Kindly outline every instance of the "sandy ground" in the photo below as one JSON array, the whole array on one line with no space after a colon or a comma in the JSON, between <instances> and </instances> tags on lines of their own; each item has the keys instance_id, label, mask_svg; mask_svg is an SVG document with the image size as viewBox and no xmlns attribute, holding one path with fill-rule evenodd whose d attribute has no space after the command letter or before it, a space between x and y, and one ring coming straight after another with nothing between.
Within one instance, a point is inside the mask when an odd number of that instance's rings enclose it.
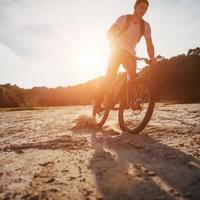
<instances>
[{"instance_id":1,"label":"sandy ground","mask_svg":"<svg viewBox=\"0 0 200 200\"><path fill-rule=\"evenodd\" d=\"M140 200L190 199L199 200L200 198L200 104L182 105L171 105L157 104L153 117L146 129L140 135L133 135L121 132L118 125L117 116L117 112L112 112L104 128L100 130L96 129L93 120L89 118L92 107L65 107L41 109L37 110L3 111L0 112L0 199L19 199L38 200L53 199L57 200L61 199L84 200L94 199L99 200L131 200L129 199Z\"/></svg>"}]
</instances>

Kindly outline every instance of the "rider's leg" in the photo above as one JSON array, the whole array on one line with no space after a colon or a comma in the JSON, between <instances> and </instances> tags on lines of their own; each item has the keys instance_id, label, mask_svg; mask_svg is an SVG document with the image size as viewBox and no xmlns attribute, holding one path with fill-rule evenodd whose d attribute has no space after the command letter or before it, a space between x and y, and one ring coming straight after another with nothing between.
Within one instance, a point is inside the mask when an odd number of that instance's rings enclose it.
<instances>
[{"instance_id":1,"label":"rider's leg","mask_svg":"<svg viewBox=\"0 0 200 200\"><path fill-rule=\"evenodd\" d=\"M95 105L100 106L106 91L108 91L112 85L112 82L114 78L117 73L120 63L121 57L119 53L120 52L113 51L110 56L107 71L107 73L104 79L102 84L99 87L95 95Z\"/></svg>"},{"instance_id":2,"label":"rider's leg","mask_svg":"<svg viewBox=\"0 0 200 200\"><path fill-rule=\"evenodd\" d=\"M122 59L122 63L125 68L130 74L131 77L131 81L135 80L136 76L136 60L134 56L129 54L130 53L124 52Z\"/></svg>"},{"instance_id":3,"label":"rider's leg","mask_svg":"<svg viewBox=\"0 0 200 200\"><path fill-rule=\"evenodd\" d=\"M124 96L126 96L126 100L125 100L128 106L129 104L133 99L133 92L131 88L133 88L133 84L135 79L136 79L136 60L134 56L129 54L128 52L125 52L123 58L122 63L126 70L129 74L130 76L128 81L127 79L126 94L128 94Z\"/></svg>"}]
</instances>

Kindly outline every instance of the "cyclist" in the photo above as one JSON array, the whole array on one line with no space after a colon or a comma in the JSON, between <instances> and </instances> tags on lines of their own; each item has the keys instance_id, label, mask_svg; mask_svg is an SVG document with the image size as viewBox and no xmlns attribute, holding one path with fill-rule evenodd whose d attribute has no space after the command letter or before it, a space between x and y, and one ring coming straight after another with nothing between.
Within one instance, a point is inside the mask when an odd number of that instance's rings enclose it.
<instances>
[{"instance_id":1,"label":"cyclist","mask_svg":"<svg viewBox=\"0 0 200 200\"><path fill-rule=\"evenodd\" d=\"M147 10L149 6L148 0L136 0L134 6L134 10L133 14L127 15L123 15L117 19L117 20L110 28L107 33L107 36L110 43L111 49L111 54L109 60L106 76L102 84L98 89L95 95L95 101L94 110L97 114L102 110L101 103L105 94L106 90L109 90L109 86L110 86L117 72L120 65L121 64L130 72L132 80L136 77L136 65L135 48L141 37L144 36L146 43L148 55L152 65L156 64L156 60L154 56L154 46L152 41L151 32L151 28L149 24L142 19Z\"/></svg>"}]
</instances>

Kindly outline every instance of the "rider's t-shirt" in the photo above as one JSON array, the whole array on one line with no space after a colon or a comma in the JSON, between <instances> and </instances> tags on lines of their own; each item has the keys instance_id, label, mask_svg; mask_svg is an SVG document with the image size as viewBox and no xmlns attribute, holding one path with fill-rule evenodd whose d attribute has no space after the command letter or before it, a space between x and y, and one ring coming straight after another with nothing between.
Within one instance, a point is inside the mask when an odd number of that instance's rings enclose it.
<instances>
[{"instance_id":1,"label":"rider's t-shirt","mask_svg":"<svg viewBox=\"0 0 200 200\"><path fill-rule=\"evenodd\" d=\"M130 24L128 28L117 38L116 42L119 47L127 51L132 55L135 55L135 48L138 42L140 35L140 24L135 24L132 22L130 22ZM120 30L124 28L125 24L126 24L127 16L123 15L124 16L119 17L115 23L120 29ZM151 38L151 28L149 24L145 20L145 25L144 36L146 39L149 38Z\"/></svg>"}]
</instances>

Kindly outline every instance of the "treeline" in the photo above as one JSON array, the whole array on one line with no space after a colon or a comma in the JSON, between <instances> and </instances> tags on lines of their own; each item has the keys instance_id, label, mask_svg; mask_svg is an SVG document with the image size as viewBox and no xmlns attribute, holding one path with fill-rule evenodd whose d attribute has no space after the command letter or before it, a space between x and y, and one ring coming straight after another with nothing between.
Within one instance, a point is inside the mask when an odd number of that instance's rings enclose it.
<instances>
[{"instance_id":1,"label":"treeline","mask_svg":"<svg viewBox=\"0 0 200 200\"><path fill-rule=\"evenodd\" d=\"M0 85L0 107L27 107L38 106L40 105L35 102L37 102L35 99L28 95L26 90L21 88L20 88L16 85L4 84L6 85Z\"/></svg>"},{"instance_id":2,"label":"treeline","mask_svg":"<svg viewBox=\"0 0 200 200\"><path fill-rule=\"evenodd\" d=\"M80 84L76 86L60 87L55 88L39 87L35 87L31 89L24 89L20 88L16 85L4 84L6 85L0 85L0 107L21 107L54 106L58 106L81 105L86 105L90 103L94 97L94 92L103 79L103 77L101 77L83 84Z\"/></svg>"},{"instance_id":3,"label":"treeline","mask_svg":"<svg viewBox=\"0 0 200 200\"><path fill-rule=\"evenodd\" d=\"M102 78L97 78L97 79L90 81L86 82L86 83L75 86L61 87L53 88L39 87L35 87L27 91L28 96L32 96L32 98L36 100L37 104L41 106L59 106L80 105L89 105L94 97L94 92L102 80Z\"/></svg>"},{"instance_id":4,"label":"treeline","mask_svg":"<svg viewBox=\"0 0 200 200\"><path fill-rule=\"evenodd\" d=\"M157 101L173 101L185 103L188 102L200 102L200 48L195 49L190 49L186 55L184 54L173 57L169 59L159 56L157 57L158 61L158 64L152 68L146 67L139 74L152 81L156 91L157 95ZM43 106L58 106L81 105L85 105L89 104L93 100L96 89L103 79L103 76L94 80L92 80L80 85L74 86L52 88L40 87L35 87L31 89L22 89L15 85L6 84L4 85L0 85L0 107L20 107Z\"/></svg>"},{"instance_id":5,"label":"treeline","mask_svg":"<svg viewBox=\"0 0 200 200\"><path fill-rule=\"evenodd\" d=\"M155 67L151 68L146 67L142 70L141 74L147 78L151 80L155 88L157 95L157 101L174 101L182 103L196 102L200 102L200 48L195 49L190 49L186 55L184 54L180 55L167 59L161 56L157 56L158 63Z\"/></svg>"}]
</instances>

